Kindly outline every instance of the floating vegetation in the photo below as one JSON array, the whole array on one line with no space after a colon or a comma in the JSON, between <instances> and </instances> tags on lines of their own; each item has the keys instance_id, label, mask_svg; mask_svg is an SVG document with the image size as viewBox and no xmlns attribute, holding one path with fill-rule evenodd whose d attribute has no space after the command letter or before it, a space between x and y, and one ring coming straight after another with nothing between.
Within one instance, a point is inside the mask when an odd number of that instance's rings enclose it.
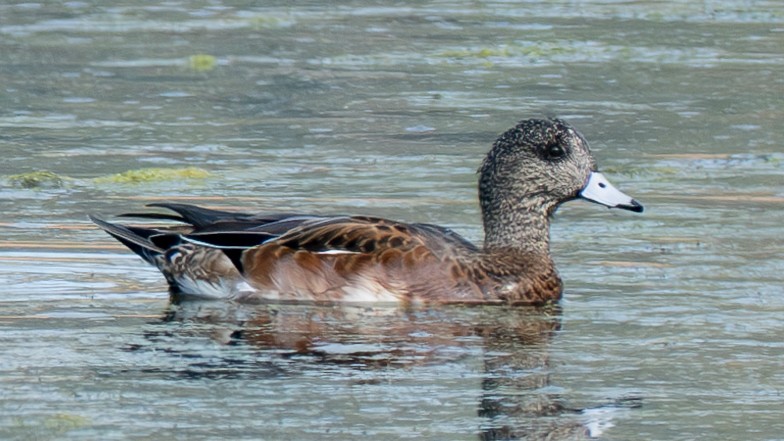
<instances>
[{"instance_id":1,"label":"floating vegetation","mask_svg":"<svg viewBox=\"0 0 784 441\"><path fill-rule=\"evenodd\" d=\"M587 61L592 62L620 60L626 63L633 62L667 64L682 64L704 66L723 61L725 56L721 51L710 48L697 47L680 49L664 46L641 46L611 45L598 41L561 40L554 42L523 42L487 47L480 47L453 48L434 53L434 57L451 62L467 64L481 64L485 65L489 63L511 65L519 65L523 63L571 62Z\"/></svg>"},{"instance_id":2,"label":"floating vegetation","mask_svg":"<svg viewBox=\"0 0 784 441\"><path fill-rule=\"evenodd\" d=\"M189 57L188 62L188 66L193 70L199 72L205 72L213 70L217 65L217 60L214 56L206 54L196 54Z\"/></svg>"},{"instance_id":3,"label":"floating vegetation","mask_svg":"<svg viewBox=\"0 0 784 441\"><path fill-rule=\"evenodd\" d=\"M18 188L32 189L39 188L62 188L64 183L64 178L51 171L45 170L36 171L9 176L8 180L11 185Z\"/></svg>"},{"instance_id":4,"label":"floating vegetation","mask_svg":"<svg viewBox=\"0 0 784 441\"><path fill-rule=\"evenodd\" d=\"M507 57L512 55L510 50L505 47L501 48L487 48L473 49L451 50L444 51L438 54L440 57L455 58L478 58L501 57Z\"/></svg>"},{"instance_id":5,"label":"floating vegetation","mask_svg":"<svg viewBox=\"0 0 784 441\"><path fill-rule=\"evenodd\" d=\"M67 431L84 427L90 424L90 420L87 418L76 414L58 413L44 420L43 425L47 430L56 432L57 433L63 433Z\"/></svg>"},{"instance_id":6,"label":"floating vegetation","mask_svg":"<svg viewBox=\"0 0 784 441\"><path fill-rule=\"evenodd\" d=\"M257 30L262 29L282 27L285 23L280 18L271 16L256 15L251 17L249 21L252 28Z\"/></svg>"},{"instance_id":7,"label":"floating vegetation","mask_svg":"<svg viewBox=\"0 0 784 441\"><path fill-rule=\"evenodd\" d=\"M162 181L183 180L191 180L204 179L210 176L210 173L206 170L194 167L186 168L146 168L131 170L125 172L103 177L96 178L95 183L136 184Z\"/></svg>"},{"instance_id":8,"label":"floating vegetation","mask_svg":"<svg viewBox=\"0 0 784 441\"><path fill-rule=\"evenodd\" d=\"M473 48L467 49L449 50L436 54L440 57L451 58L492 58L523 57L538 58L571 53L575 52L577 48L562 45L548 44L532 44L530 45L504 45L496 47Z\"/></svg>"},{"instance_id":9,"label":"floating vegetation","mask_svg":"<svg viewBox=\"0 0 784 441\"><path fill-rule=\"evenodd\" d=\"M61 435L73 430L81 429L90 425L92 420L79 415L66 413L58 413L44 418L27 419L22 417L14 417L11 421L12 427L27 435L24 439L59 439Z\"/></svg>"}]
</instances>

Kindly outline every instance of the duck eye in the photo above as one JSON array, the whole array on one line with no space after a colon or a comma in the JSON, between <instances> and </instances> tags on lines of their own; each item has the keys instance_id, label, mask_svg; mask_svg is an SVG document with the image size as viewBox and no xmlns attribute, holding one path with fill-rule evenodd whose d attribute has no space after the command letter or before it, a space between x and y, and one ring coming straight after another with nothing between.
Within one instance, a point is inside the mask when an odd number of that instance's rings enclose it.
<instances>
[{"instance_id":1,"label":"duck eye","mask_svg":"<svg viewBox=\"0 0 784 441\"><path fill-rule=\"evenodd\" d=\"M566 153L563 147L559 144L554 144L549 146L546 151L548 159L555 159L562 158Z\"/></svg>"}]
</instances>

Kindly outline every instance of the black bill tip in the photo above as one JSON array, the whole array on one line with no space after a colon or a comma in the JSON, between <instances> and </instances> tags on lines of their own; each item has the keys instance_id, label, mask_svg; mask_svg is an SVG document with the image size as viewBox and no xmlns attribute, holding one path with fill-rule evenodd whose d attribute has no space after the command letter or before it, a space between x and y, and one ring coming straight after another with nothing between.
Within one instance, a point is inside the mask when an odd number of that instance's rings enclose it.
<instances>
[{"instance_id":1,"label":"black bill tip","mask_svg":"<svg viewBox=\"0 0 784 441\"><path fill-rule=\"evenodd\" d=\"M617 205L615 208L618 208L627 210L638 213L642 213L644 210L644 206L637 201L633 199L632 199L630 203L630 204Z\"/></svg>"}]
</instances>

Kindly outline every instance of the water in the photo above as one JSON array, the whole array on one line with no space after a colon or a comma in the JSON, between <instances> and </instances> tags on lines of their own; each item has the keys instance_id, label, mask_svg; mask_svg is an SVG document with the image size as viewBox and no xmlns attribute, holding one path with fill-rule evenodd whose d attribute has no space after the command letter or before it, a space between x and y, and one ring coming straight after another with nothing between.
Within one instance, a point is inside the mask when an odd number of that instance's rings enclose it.
<instances>
[{"instance_id":1,"label":"water","mask_svg":"<svg viewBox=\"0 0 784 441\"><path fill-rule=\"evenodd\" d=\"M7 2L0 6L0 147L4 155L0 167L0 279L5 283L0 300L0 439L430 439L575 438L587 428L602 439L781 439L784 338L781 253L784 26L784 5L775 1L557 2L306 3L257 6L249 2L127 2L108 6L98 2ZM482 238L475 198L475 170L494 137L522 118L555 113L577 125L591 142L601 167L615 185L647 205L641 216L574 201L560 209L553 227L553 252L567 288L560 310L450 307L416 310L170 303L162 277L86 221L86 212L110 214L139 209L148 201L173 200L240 209L372 214L448 225L475 241ZM200 167L212 173L207 179L126 184L95 179L145 167ZM63 185L28 190L11 184L10 175L44 169L62 176Z\"/></svg>"}]
</instances>

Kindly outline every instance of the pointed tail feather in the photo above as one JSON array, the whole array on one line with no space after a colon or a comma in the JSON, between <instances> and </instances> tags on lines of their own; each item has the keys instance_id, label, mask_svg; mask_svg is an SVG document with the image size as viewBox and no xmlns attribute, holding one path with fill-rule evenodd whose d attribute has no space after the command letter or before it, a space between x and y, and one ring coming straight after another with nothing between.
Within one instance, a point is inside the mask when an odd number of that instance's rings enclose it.
<instances>
[{"instance_id":1,"label":"pointed tail feather","mask_svg":"<svg viewBox=\"0 0 784 441\"><path fill-rule=\"evenodd\" d=\"M184 223L188 223L184 218L178 215L174 214L158 213L152 212L148 213L134 212L130 212L128 213L122 213L116 216L119 217L123 217L144 219L159 220L166 220L179 222Z\"/></svg>"},{"instance_id":2,"label":"pointed tail feather","mask_svg":"<svg viewBox=\"0 0 784 441\"><path fill-rule=\"evenodd\" d=\"M131 227L109 223L98 217L93 215L89 215L89 219L110 235L126 246L149 263L157 266L157 258L166 251L157 246L151 241L151 237L160 233L155 230L135 227Z\"/></svg>"},{"instance_id":3,"label":"pointed tail feather","mask_svg":"<svg viewBox=\"0 0 784 441\"><path fill-rule=\"evenodd\" d=\"M132 212L120 214L119 217L128 217L159 220L169 220L188 224L198 228L202 228L227 219L232 219L243 214L204 208L190 204L168 203L163 202L147 204L148 207L164 208L172 211L177 214L151 212L147 213L143 212Z\"/></svg>"},{"instance_id":4,"label":"pointed tail feather","mask_svg":"<svg viewBox=\"0 0 784 441\"><path fill-rule=\"evenodd\" d=\"M236 231L261 231L273 234L283 234L289 230L309 221L323 218L318 216L296 214L292 213L248 213L209 209L189 204L161 202L148 204L148 207L164 208L175 213L168 213L152 212L148 213L140 212L129 212L118 216L157 220L173 221L193 226L191 233L218 233Z\"/></svg>"}]
</instances>

